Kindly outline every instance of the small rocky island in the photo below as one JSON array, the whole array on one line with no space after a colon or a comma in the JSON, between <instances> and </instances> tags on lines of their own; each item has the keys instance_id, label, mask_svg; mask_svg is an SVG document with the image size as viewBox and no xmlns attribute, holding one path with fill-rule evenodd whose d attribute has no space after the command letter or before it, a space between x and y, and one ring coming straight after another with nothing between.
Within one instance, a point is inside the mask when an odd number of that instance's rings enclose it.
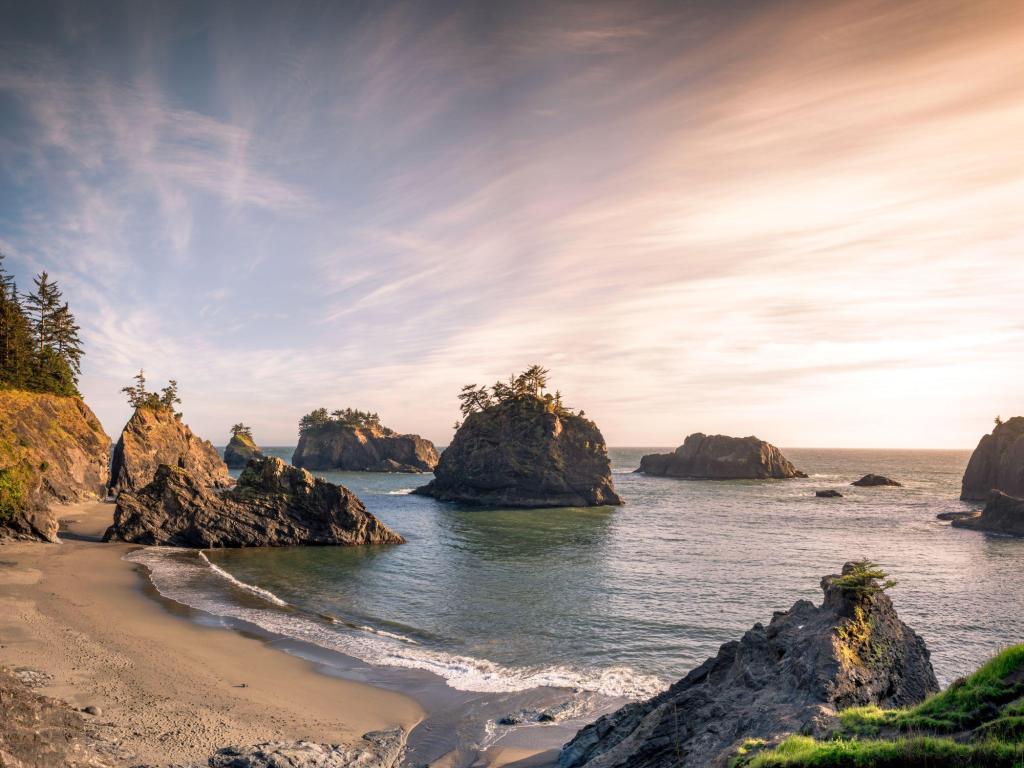
<instances>
[{"instance_id":1,"label":"small rocky island","mask_svg":"<svg viewBox=\"0 0 1024 768\"><path fill-rule=\"evenodd\" d=\"M117 540L141 544L199 548L325 545L400 544L405 540L366 511L359 499L347 489L312 476L309 472L286 464L275 456L251 461L233 489L218 492L198 480L186 469L165 464L159 466L152 482L140 490L125 489L119 494L112 524L104 536L105 541Z\"/></svg>"},{"instance_id":2,"label":"small rocky island","mask_svg":"<svg viewBox=\"0 0 1024 768\"><path fill-rule=\"evenodd\" d=\"M979 513L955 513L949 516L953 526L1009 536L1024 537L1024 499L1011 496L993 489L984 510Z\"/></svg>"},{"instance_id":3,"label":"small rocky island","mask_svg":"<svg viewBox=\"0 0 1024 768\"><path fill-rule=\"evenodd\" d=\"M378 414L350 409L345 409L329 412L324 408L318 408L302 418L299 425L300 435L298 444L292 458L293 465L307 469L322 470L420 473L433 471L439 460L434 444L415 434L399 434L382 424Z\"/></svg>"},{"instance_id":4,"label":"small rocky island","mask_svg":"<svg viewBox=\"0 0 1024 768\"><path fill-rule=\"evenodd\" d=\"M442 500L489 506L531 508L618 505L622 503L614 488L606 443L596 424L563 404L561 392L546 393L548 371L536 365L520 375L489 387L465 386L460 396L463 421L434 471L435 479L414 492Z\"/></svg>"},{"instance_id":5,"label":"small rocky island","mask_svg":"<svg viewBox=\"0 0 1024 768\"><path fill-rule=\"evenodd\" d=\"M251 428L241 423L237 423L231 429L232 436L224 451L224 462L231 469L244 469L252 459L260 458L264 455L254 441Z\"/></svg>"},{"instance_id":6,"label":"small rocky island","mask_svg":"<svg viewBox=\"0 0 1024 768\"><path fill-rule=\"evenodd\" d=\"M1004 421L997 417L992 433L983 436L970 459L962 481L961 499L972 501L988 500L991 490L997 490L1016 497L1024 497L1024 417L1017 416Z\"/></svg>"},{"instance_id":7,"label":"small rocky island","mask_svg":"<svg viewBox=\"0 0 1024 768\"><path fill-rule=\"evenodd\" d=\"M722 435L706 435L702 433L696 433L688 436L682 445L673 452L661 454L649 454L642 457L638 472L649 475L698 480L775 479L806 478L806 474L798 470L782 453L776 446L752 436L739 438Z\"/></svg>"},{"instance_id":8,"label":"small rocky island","mask_svg":"<svg viewBox=\"0 0 1024 768\"><path fill-rule=\"evenodd\" d=\"M884 476L875 474L868 474L855 481L851 482L851 486L862 487L902 487L902 484L894 480Z\"/></svg>"},{"instance_id":9,"label":"small rocky island","mask_svg":"<svg viewBox=\"0 0 1024 768\"><path fill-rule=\"evenodd\" d=\"M861 561L845 563L841 575L825 576L821 582L825 600L820 607L802 599L786 612L776 612L768 626L757 623L737 641L725 643L717 654L662 693L645 702L629 704L583 728L560 752L560 768L695 768L699 766L726 766L745 744L756 743L760 749L769 748L790 733L825 736L834 728L838 710L858 705L899 707L916 704L939 689L924 641L899 618L885 590L893 584L873 563Z\"/></svg>"},{"instance_id":10,"label":"small rocky island","mask_svg":"<svg viewBox=\"0 0 1024 768\"><path fill-rule=\"evenodd\" d=\"M175 405L180 404L176 382L172 381L159 394L147 392L144 374L141 370L136 377L136 385L124 389L135 412L125 426L114 450L111 474L111 493L116 495L122 491L142 489L152 481L159 466L164 464L184 469L200 485L221 488L230 487L234 482L218 452L211 443L194 435L175 410Z\"/></svg>"}]
</instances>

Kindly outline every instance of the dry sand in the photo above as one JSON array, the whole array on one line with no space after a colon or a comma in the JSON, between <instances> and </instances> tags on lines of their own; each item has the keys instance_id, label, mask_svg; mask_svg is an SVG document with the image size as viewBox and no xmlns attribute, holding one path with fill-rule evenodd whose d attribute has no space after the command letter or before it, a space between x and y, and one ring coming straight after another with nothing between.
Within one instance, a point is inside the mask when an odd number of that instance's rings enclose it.
<instances>
[{"instance_id":1,"label":"dry sand","mask_svg":"<svg viewBox=\"0 0 1024 768\"><path fill-rule=\"evenodd\" d=\"M40 669L53 677L40 691L79 706L98 705L104 739L122 745L126 765L138 762L202 761L220 746L301 739L332 743L354 742L363 732L400 725L410 730L424 715L417 702L399 694L322 675L307 662L231 630L203 627L174 615L143 592L144 581L133 564L120 559L133 545L98 543L98 537L110 522L113 505L93 502L60 509L72 536L61 544L13 543L0 547L0 665Z\"/></svg>"}]
</instances>

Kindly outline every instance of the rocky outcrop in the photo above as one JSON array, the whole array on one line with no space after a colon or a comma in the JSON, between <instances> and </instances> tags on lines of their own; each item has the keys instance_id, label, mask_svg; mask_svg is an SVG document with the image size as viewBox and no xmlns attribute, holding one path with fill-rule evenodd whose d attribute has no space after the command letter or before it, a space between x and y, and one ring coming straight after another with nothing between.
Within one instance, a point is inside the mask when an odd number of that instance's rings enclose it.
<instances>
[{"instance_id":1,"label":"rocky outcrop","mask_svg":"<svg viewBox=\"0 0 1024 768\"><path fill-rule=\"evenodd\" d=\"M398 768L402 764L405 752L406 734L402 729L367 733L362 738L362 743L349 747L309 742L272 742L244 748L232 747L223 748L208 759L209 768Z\"/></svg>"},{"instance_id":2,"label":"rocky outcrop","mask_svg":"<svg viewBox=\"0 0 1024 768\"><path fill-rule=\"evenodd\" d=\"M1017 416L998 424L992 433L982 437L970 459L962 481L961 500L986 500L993 489L1013 496L1024 497L1024 417Z\"/></svg>"},{"instance_id":3,"label":"rocky outcrop","mask_svg":"<svg viewBox=\"0 0 1024 768\"><path fill-rule=\"evenodd\" d=\"M595 423L579 415L555 413L540 397L520 395L469 415L456 433L451 444L442 454L433 481L414 492L443 500L491 506L537 508L542 507L583 507L622 504L614 489L606 443Z\"/></svg>"},{"instance_id":4,"label":"rocky outcrop","mask_svg":"<svg viewBox=\"0 0 1024 768\"><path fill-rule=\"evenodd\" d=\"M880 487L884 486L897 487L902 487L902 484L884 476L873 474L868 474L857 480L851 483L851 486L864 487Z\"/></svg>"},{"instance_id":5,"label":"rocky outcrop","mask_svg":"<svg viewBox=\"0 0 1024 768\"><path fill-rule=\"evenodd\" d=\"M137 409L124 428L114 451L111 474L111 492L115 494L125 490L136 490L147 486L153 479L159 466L165 464L186 470L198 485L220 488L230 487L233 482L226 465L212 444L195 436L192 432L171 409L145 406Z\"/></svg>"},{"instance_id":6,"label":"rocky outcrop","mask_svg":"<svg viewBox=\"0 0 1024 768\"><path fill-rule=\"evenodd\" d=\"M1024 537L1024 499L1014 497L998 491L992 491L984 509L980 514L966 515L954 518L950 518L954 527L959 527L1011 536Z\"/></svg>"},{"instance_id":7,"label":"rocky outcrop","mask_svg":"<svg viewBox=\"0 0 1024 768\"><path fill-rule=\"evenodd\" d=\"M57 513L50 508L54 504L71 503L90 498L103 497L109 476L110 440L96 417L81 399L13 390L0 390L0 536L57 541Z\"/></svg>"},{"instance_id":8,"label":"rocky outcrop","mask_svg":"<svg viewBox=\"0 0 1024 768\"><path fill-rule=\"evenodd\" d=\"M241 469L246 467L250 460L263 457L261 449L257 446L251 436L243 433L239 433L232 436L224 451L224 462L230 469Z\"/></svg>"},{"instance_id":9,"label":"rocky outcrop","mask_svg":"<svg viewBox=\"0 0 1024 768\"><path fill-rule=\"evenodd\" d=\"M801 599L788 611L776 613L767 627L757 623L739 640L724 644L718 653L661 694L646 702L629 704L582 729L560 752L560 768L685 768L725 766L745 738L774 741L789 733L824 734L833 726L836 711L850 706L872 704L891 707L913 705L939 689L924 641L899 619L888 596L871 580L866 591L849 589L838 576L826 576L821 582L825 596L821 607ZM846 563L843 575L853 574L856 564Z\"/></svg>"},{"instance_id":10,"label":"rocky outcrop","mask_svg":"<svg viewBox=\"0 0 1024 768\"><path fill-rule=\"evenodd\" d=\"M843 494L835 490L822 490L816 491L815 495L819 498L842 498Z\"/></svg>"},{"instance_id":11,"label":"rocky outcrop","mask_svg":"<svg viewBox=\"0 0 1024 768\"><path fill-rule=\"evenodd\" d=\"M193 477L187 470L164 464L157 469L154 481L140 490L123 490L118 497L113 524L106 532L104 540L118 540L142 544L202 548L307 545L403 544L404 539L366 511L359 499L345 488L314 477L307 471L293 467L273 456L250 462L233 489L218 492Z\"/></svg>"},{"instance_id":12,"label":"rocky outcrop","mask_svg":"<svg viewBox=\"0 0 1024 768\"><path fill-rule=\"evenodd\" d=\"M302 431L292 459L294 466L315 470L394 472L432 472L438 463L438 455L434 445L428 440L414 434L397 434L387 429L376 427L355 427L333 422Z\"/></svg>"},{"instance_id":13,"label":"rocky outcrop","mask_svg":"<svg viewBox=\"0 0 1024 768\"><path fill-rule=\"evenodd\" d=\"M682 445L672 453L644 455L638 472L650 475L687 479L722 480L749 479L787 479L807 476L790 463L777 447L755 437L738 438L721 435L707 435L696 433L688 436Z\"/></svg>"}]
</instances>

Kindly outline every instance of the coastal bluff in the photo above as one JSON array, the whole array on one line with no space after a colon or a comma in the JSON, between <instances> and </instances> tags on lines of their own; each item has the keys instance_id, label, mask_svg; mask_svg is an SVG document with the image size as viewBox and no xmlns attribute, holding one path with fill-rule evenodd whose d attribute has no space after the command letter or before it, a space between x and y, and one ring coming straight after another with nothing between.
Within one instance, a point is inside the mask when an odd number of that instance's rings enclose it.
<instances>
[{"instance_id":1,"label":"coastal bluff","mask_svg":"<svg viewBox=\"0 0 1024 768\"><path fill-rule=\"evenodd\" d=\"M197 484L217 488L228 488L234 483L227 466L214 446L208 441L198 438L172 409L167 407L139 406L126 424L114 450L111 473L111 493L116 495L122 491L142 489L152 481L160 465L169 465L186 470Z\"/></svg>"},{"instance_id":2,"label":"coastal bluff","mask_svg":"<svg viewBox=\"0 0 1024 768\"><path fill-rule=\"evenodd\" d=\"M916 704L939 689L924 641L899 618L885 590L884 575L863 562L845 564L840 575L825 576L820 582L825 596L820 607L801 599L787 611L775 613L769 625L756 624L739 639L722 645L718 653L659 695L645 702L631 703L583 728L560 752L559 768L693 768L708 766L725 768L747 739L763 740L768 746L793 733L824 735L834 727L837 711L854 705L904 706Z\"/></svg>"},{"instance_id":3,"label":"coastal bluff","mask_svg":"<svg viewBox=\"0 0 1024 768\"><path fill-rule=\"evenodd\" d=\"M438 453L432 442L414 434L398 434L388 428L377 426L357 427L334 421L311 427L302 431L292 458L293 465L306 469L319 470L422 473L433 471L438 461Z\"/></svg>"},{"instance_id":4,"label":"coastal bluff","mask_svg":"<svg viewBox=\"0 0 1024 768\"><path fill-rule=\"evenodd\" d=\"M401 544L405 540L366 511L360 500L347 489L312 476L309 472L286 464L275 456L251 461L233 489L217 491L181 467L164 464L159 466L151 483L138 490L126 489L119 494L112 524L104 535L104 541L123 541L137 544L198 548L324 545Z\"/></svg>"},{"instance_id":5,"label":"coastal bluff","mask_svg":"<svg viewBox=\"0 0 1024 768\"><path fill-rule=\"evenodd\" d=\"M619 505L623 502L614 490L606 443L596 424L581 415L555 412L543 398L532 394L519 394L467 415L436 467L434 480L413 492L442 500L489 506L529 508Z\"/></svg>"},{"instance_id":6,"label":"coastal bluff","mask_svg":"<svg viewBox=\"0 0 1024 768\"><path fill-rule=\"evenodd\" d=\"M57 541L58 518L50 509L50 504L65 504L104 496L109 478L109 455L111 442L95 415L80 398L15 390L0 390L0 538L7 537Z\"/></svg>"},{"instance_id":7,"label":"coastal bluff","mask_svg":"<svg viewBox=\"0 0 1024 768\"><path fill-rule=\"evenodd\" d=\"M638 472L646 475L688 479L719 480L754 479L787 479L808 477L788 460L777 447L753 436L739 438L722 435L706 435L702 433L695 433L688 436L682 444L673 453L649 454L642 457Z\"/></svg>"},{"instance_id":8,"label":"coastal bluff","mask_svg":"<svg viewBox=\"0 0 1024 768\"><path fill-rule=\"evenodd\" d=\"M997 490L1012 496L1024 497L1024 417L1018 416L996 424L992 432L982 437L971 456L962 481L961 500L978 501L988 500L991 490Z\"/></svg>"}]
</instances>

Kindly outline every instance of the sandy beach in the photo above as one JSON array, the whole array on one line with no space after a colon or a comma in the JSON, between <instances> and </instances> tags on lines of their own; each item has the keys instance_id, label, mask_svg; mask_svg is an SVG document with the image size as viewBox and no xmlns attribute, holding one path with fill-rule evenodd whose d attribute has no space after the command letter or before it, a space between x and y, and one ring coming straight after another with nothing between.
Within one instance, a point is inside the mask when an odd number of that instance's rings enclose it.
<instances>
[{"instance_id":1,"label":"sandy beach","mask_svg":"<svg viewBox=\"0 0 1024 768\"><path fill-rule=\"evenodd\" d=\"M219 747L231 744L248 745L266 741L307 739L327 743L355 742L366 731L402 726L409 730L424 716L419 704L403 695L319 674L310 663L232 630L205 627L177 616L144 592L146 582L135 565L120 559L135 546L99 543L99 537L110 521L114 505L93 502L60 508L66 529L62 544L10 543L0 547L0 664L13 668L29 667L53 676L39 691L79 707L98 706L103 713L95 719L105 740L117 745L125 763L202 761Z\"/></svg>"}]
</instances>

